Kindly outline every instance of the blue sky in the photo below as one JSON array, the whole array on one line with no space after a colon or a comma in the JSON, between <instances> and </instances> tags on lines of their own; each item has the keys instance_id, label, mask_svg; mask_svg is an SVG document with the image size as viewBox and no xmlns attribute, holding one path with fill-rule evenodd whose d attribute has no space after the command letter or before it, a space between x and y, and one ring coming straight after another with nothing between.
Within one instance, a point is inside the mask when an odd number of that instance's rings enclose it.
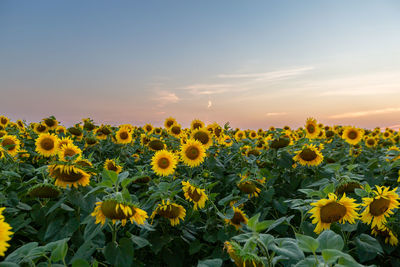
<instances>
[{"instance_id":1,"label":"blue sky","mask_svg":"<svg viewBox=\"0 0 400 267\"><path fill-rule=\"evenodd\" d=\"M173 116L186 127L194 117L210 123L230 121L233 127L253 128L288 125L301 126L307 117L312 116L327 124L352 124L364 127L399 125L400 105L400 1L150 1L0 1L0 92L8 97L0 97L1 112L13 119L23 118L29 121L37 121L49 115L55 115L62 123L71 124L85 117L92 117L95 121L114 124L129 123L142 125L148 121L159 126L167 116Z\"/></svg>"}]
</instances>

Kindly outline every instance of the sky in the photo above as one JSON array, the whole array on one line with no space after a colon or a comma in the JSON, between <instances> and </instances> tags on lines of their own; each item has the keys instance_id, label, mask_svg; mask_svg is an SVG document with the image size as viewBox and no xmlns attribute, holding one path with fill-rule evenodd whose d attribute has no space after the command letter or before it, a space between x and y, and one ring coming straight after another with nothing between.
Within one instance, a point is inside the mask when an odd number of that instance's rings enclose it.
<instances>
[{"instance_id":1,"label":"sky","mask_svg":"<svg viewBox=\"0 0 400 267\"><path fill-rule=\"evenodd\" d=\"M147 122L159 126L171 115L186 128L195 117L207 123L217 122L221 124L229 122L232 127L259 129L271 126L281 127L285 125L296 127L303 125L309 116L325 124L353 125L366 128L377 126L399 128L400 122L400 1L345 0L335 1L305 0L258 1L226 0L179 1L175 0L117 1L88 0L84 1L27 1L1 0L0 5L0 113L16 120L38 121L53 114L63 125L71 125L88 116L98 123L143 125Z\"/></svg>"}]
</instances>

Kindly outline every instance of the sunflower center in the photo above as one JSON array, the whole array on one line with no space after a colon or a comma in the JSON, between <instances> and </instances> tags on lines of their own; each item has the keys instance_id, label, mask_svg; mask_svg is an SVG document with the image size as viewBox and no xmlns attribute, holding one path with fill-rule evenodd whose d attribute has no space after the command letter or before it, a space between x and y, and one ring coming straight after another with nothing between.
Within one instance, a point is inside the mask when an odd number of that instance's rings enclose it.
<instances>
[{"instance_id":1,"label":"sunflower center","mask_svg":"<svg viewBox=\"0 0 400 267\"><path fill-rule=\"evenodd\" d=\"M368 145L372 145L371 146L375 144L375 143L374 139L368 139L367 141Z\"/></svg>"},{"instance_id":2,"label":"sunflower center","mask_svg":"<svg viewBox=\"0 0 400 267\"><path fill-rule=\"evenodd\" d=\"M119 135L122 140L125 140L129 138L129 136L127 132L121 132Z\"/></svg>"},{"instance_id":3,"label":"sunflower center","mask_svg":"<svg viewBox=\"0 0 400 267\"><path fill-rule=\"evenodd\" d=\"M77 154L76 151L75 151L72 149L66 148L68 149L65 149L63 153L65 157L66 156L71 157Z\"/></svg>"},{"instance_id":4,"label":"sunflower center","mask_svg":"<svg viewBox=\"0 0 400 267\"><path fill-rule=\"evenodd\" d=\"M16 145L14 141L11 139L4 139L2 142L2 146L4 147L9 146L8 149L8 150L12 150L14 149Z\"/></svg>"},{"instance_id":5,"label":"sunflower center","mask_svg":"<svg viewBox=\"0 0 400 267\"><path fill-rule=\"evenodd\" d=\"M307 126L307 131L310 133L314 133L315 132L315 128L314 125L310 124L308 125Z\"/></svg>"},{"instance_id":6,"label":"sunflower center","mask_svg":"<svg viewBox=\"0 0 400 267\"><path fill-rule=\"evenodd\" d=\"M164 147L164 143L162 141L158 140L153 140L148 143L148 144L151 149L158 151L158 150L162 150Z\"/></svg>"},{"instance_id":7,"label":"sunflower center","mask_svg":"<svg viewBox=\"0 0 400 267\"><path fill-rule=\"evenodd\" d=\"M179 126L173 126L171 129L172 133L176 135L180 134L181 132L181 130Z\"/></svg>"},{"instance_id":8,"label":"sunflower center","mask_svg":"<svg viewBox=\"0 0 400 267\"><path fill-rule=\"evenodd\" d=\"M190 146L190 147L186 149L185 154L190 160L194 160L198 158L200 154L200 153L199 149L195 146Z\"/></svg>"},{"instance_id":9,"label":"sunflower center","mask_svg":"<svg viewBox=\"0 0 400 267\"><path fill-rule=\"evenodd\" d=\"M245 218L243 216L240 212L235 212L233 218L232 217L231 222L235 225L239 225L243 222L245 222Z\"/></svg>"},{"instance_id":10,"label":"sunflower center","mask_svg":"<svg viewBox=\"0 0 400 267\"><path fill-rule=\"evenodd\" d=\"M63 170L61 172L60 170L56 171L56 177L61 180L67 182L73 182L78 181L83 178L83 173L74 169L68 172Z\"/></svg>"},{"instance_id":11,"label":"sunflower center","mask_svg":"<svg viewBox=\"0 0 400 267\"><path fill-rule=\"evenodd\" d=\"M353 140L357 138L358 134L356 131L353 130L349 132L347 136L348 136L348 138Z\"/></svg>"},{"instance_id":12,"label":"sunflower center","mask_svg":"<svg viewBox=\"0 0 400 267\"><path fill-rule=\"evenodd\" d=\"M52 139L48 138L44 138L40 143L41 148L43 148L43 149L48 151L52 150L55 146L54 141Z\"/></svg>"},{"instance_id":13,"label":"sunflower center","mask_svg":"<svg viewBox=\"0 0 400 267\"><path fill-rule=\"evenodd\" d=\"M129 218L130 216L125 215L123 211L118 206L118 211L116 211L116 208L118 204L116 201L112 201L108 200L110 201L104 201L101 206L101 210L104 215L108 218L114 220L121 220ZM133 213L135 212L134 209L131 209ZM125 205L122 206L126 207Z\"/></svg>"},{"instance_id":14,"label":"sunflower center","mask_svg":"<svg viewBox=\"0 0 400 267\"><path fill-rule=\"evenodd\" d=\"M255 192L256 191L256 187L255 184L254 184L250 182L243 182L239 184L239 189L243 192L247 194L250 194Z\"/></svg>"},{"instance_id":15,"label":"sunflower center","mask_svg":"<svg viewBox=\"0 0 400 267\"><path fill-rule=\"evenodd\" d=\"M193 124L193 129L198 129L202 127L202 124L201 123L197 123L197 122Z\"/></svg>"},{"instance_id":16,"label":"sunflower center","mask_svg":"<svg viewBox=\"0 0 400 267\"><path fill-rule=\"evenodd\" d=\"M300 154L300 156L303 160L307 161L311 161L317 158L317 155L315 151L311 149L307 148L305 148L305 150L304 148Z\"/></svg>"},{"instance_id":17,"label":"sunflower center","mask_svg":"<svg viewBox=\"0 0 400 267\"><path fill-rule=\"evenodd\" d=\"M6 120L8 119L2 118L1 117L1 122L3 125L7 124L8 121Z\"/></svg>"},{"instance_id":18,"label":"sunflower center","mask_svg":"<svg viewBox=\"0 0 400 267\"><path fill-rule=\"evenodd\" d=\"M163 210L160 209L158 212L159 215L164 217L166 218L173 219L178 218L180 214L180 210L179 207L170 204Z\"/></svg>"},{"instance_id":19,"label":"sunflower center","mask_svg":"<svg viewBox=\"0 0 400 267\"><path fill-rule=\"evenodd\" d=\"M149 133L152 129L152 127L150 126L146 126L146 129Z\"/></svg>"},{"instance_id":20,"label":"sunflower center","mask_svg":"<svg viewBox=\"0 0 400 267\"><path fill-rule=\"evenodd\" d=\"M157 163L158 167L163 169L167 169L170 165L170 162L168 158L160 158Z\"/></svg>"},{"instance_id":21,"label":"sunflower center","mask_svg":"<svg viewBox=\"0 0 400 267\"><path fill-rule=\"evenodd\" d=\"M189 197L195 202L198 202L200 200L201 196L202 195L198 193L196 188L193 188L192 192L189 188L188 193Z\"/></svg>"},{"instance_id":22,"label":"sunflower center","mask_svg":"<svg viewBox=\"0 0 400 267\"><path fill-rule=\"evenodd\" d=\"M370 213L374 216L379 216L383 214L389 208L390 200L384 198L380 198L378 199L374 199L370 205Z\"/></svg>"},{"instance_id":23,"label":"sunflower center","mask_svg":"<svg viewBox=\"0 0 400 267\"><path fill-rule=\"evenodd\" d=\"M200 131L196 133L195 132L194 139L199 141L204 145L208 143L210 139L207 133Z\"/></svg>"},{"instance_id":24,"label":"sunflower center","mask_svg":"<svg viewBox=\"0 0 400 267\"><path fill-rule=\"evenodd\" d=\"M320 211L321 219L322 223L331 223L336 222L343 218L345 216L346 212L346 208L342 205L336 202L332 202L322 207Z\"/></svg>"},{"instance_id":25,"label":"sunflower center","mask_svg":"<svg viewBox=\"0 0 400 267\"><path fill-rule=\"evenodd\" d=\"M174 121L173 120L169 120L166 122L167 128L171 127L174 123Z\"/></svg>"},{"instance_id":26,"label":"sunflower center","mask_svg":"<svg viewBox=\"0 0 400 267\"><path fill-rule=\"evenodd\" d=\"M253 150L249 150L247 153L248 156L252 155L257 156L261 153L257 150L255 149L251 149Z\"/></svg>"},{"instance_id":27,"label":"sunflower center","mask_svg":"<svg viewBox=\"0 0 400 267\"><path fill-rule=\"evenodd\" d=\"M40 125L37 127L37 131L39 132L43 132L47 129L46 126L42 125Z\"/></svg>"},{"instance_id":28,"label":"sunflower center","mask_svg":"<svg viewBox=\"0 0 400 267\"><path fill-rule=\"evenodd\" d=\"M113 162L109 162L107 165L107 169L113 171L115 171L115 173L118 169L114 163Z\"/></svg>"},{"instance_id":29,"label":"sunflower center","mask_svg":"<svg viewBox=\"0 0 400 267\"><path fill-rule=\"evenodd\" d=\"M47 126L49 127L53 127L55 125L55 121L51 119L45 119L44 121Z\"/></svg>"}]
</instances>

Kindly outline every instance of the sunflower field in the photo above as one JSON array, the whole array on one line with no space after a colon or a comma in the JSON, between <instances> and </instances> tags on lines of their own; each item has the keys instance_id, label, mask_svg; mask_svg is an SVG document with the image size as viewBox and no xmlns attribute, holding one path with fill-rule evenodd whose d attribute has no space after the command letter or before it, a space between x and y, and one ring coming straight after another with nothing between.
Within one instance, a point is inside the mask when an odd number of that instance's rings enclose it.
<instances>
[{"instance_id":1,"label":"sunflower field","mask_svg":"<svg viewBox=\"0 0 400 267\"><path fill-rule=\"evenodd\" d=\"M0 117L0 266L189 266L208 267L231 266L251 267L272 266L400 266L400 250L398 246L398 237L400 233L399 192L397 185L400 181L400 134L392 129L362 129L352 126L326 126L309 117L302 128L293 129L289 127L252 130L232 129L228 123L222 126L215 123L207 126L200 120L193 120L189 128L184 128L172 117L166 119L163 127L125 125L97 125L89 118L68 128L63 126L52 116L31 124L19 120L12 122L5 115Z\"/></svg>"}]
</instances>

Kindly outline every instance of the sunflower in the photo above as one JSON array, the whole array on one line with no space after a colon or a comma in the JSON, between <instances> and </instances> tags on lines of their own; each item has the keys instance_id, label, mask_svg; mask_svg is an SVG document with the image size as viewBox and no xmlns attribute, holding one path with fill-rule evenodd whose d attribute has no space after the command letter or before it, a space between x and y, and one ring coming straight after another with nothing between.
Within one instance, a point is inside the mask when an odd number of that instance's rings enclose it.
<instances>
[{"instance_id":1,"label":"sunflower","mask_svg":"<svg viewBox=\"0 0 400 267\"><path fill-rule=\"evenodd\" d=\"M201 129L194 130L192 133L191 137L196 140L200 141L204 146L207 149L211 146L213 142L210 132L205 128L199 128Z\"/></svg>"},{"instance_id":2,"label":"sunflower","mask_svg":"<svg viewBox=\"0 0 400 267\"><path fill-rule=\"evenodd\" d=\"M376 138L372 137L367 137L365 140L365 145L370 148L375 147L377 146L378 142L378 140Z\"/></svg>"},{"instance_id":3,"label":"sunflower","mask_svg":"<svg viewBox=\"0 0 400 267\"><path fill-rule=\"evenodd\" d=\"M161 140L153 138L150 142L149 141L147 145L151 150L156 151L163 150L165 147L165 145Z\"/></svg>"},{"instance_id":4,"label":"sunflower","mask_svg":"<svg viewBox=\"0 0 400 267\"><path fill-rule=\"evenodd\" d=\"M58 138L55 134L44 133L39 135L35 142L36 147L35 151L39 153L41 155L45 157L48 157L56 155L58 151Z\"/></svg>"},{"instance_id":5,"label":"sunflower","mask_svg":"<svg viewBox=\"0 0 400 267\"><path fill-rule=\"evenodd\" d=\"M79 168L77 166L71 165L54 164L48 166L49 171L49 175L56 180L55 185L60 187L65 188L69 185L71 187L73 186L78 189L78 185L87 186L90 182L90 174Z\"/></svg>"},{"instance_id":6,"label":"sunflower","mask_svg":"<svg viewBox=\"0 0 400 267\"><path fill-rule=\"evenodd\" d=\"M18 128L21 130L25 129L25 125L23 121L21 120L17 120L16 123Z\"/></svg>"},{"instance_id":7,"label":"sunflower","mask_svg":"<svg viewBox=\"0 0 400 267\"><path fill-rule=\"evenodd\" d=\"M121 221L122 226L125 226L129 219L132 224L135 222L139 225L143 225L148 217L147 212L137 207L133 204L119 201L115 199L110 198L99 202L96 202L96 206L94 210L90 215L96 218L96 224L100 223L104 225L106 221L106 217L111 220L114 225L117 221Z\"/></svg>"},{"instance_id":8,"label":"sunflower","mask_svg":"<svg viewBox=\"0 0 400 267\"><path fill-rule=\"evenodd\" d=\"M1 117L0 115L0 125L4 128L6 128L10 121L8 117L7 119L7 117L2 115Z\"/></svg>"},{"instance_id":9,"label":"sunflower","mask_svg":"<svg viewBox=\"0 0 400 267\"><path fill-rule=\"evenodd\" d=\"M385 243L387 244L388 243L393 246L397 246L398 244L398 240L396 236L392 231L392 230L385 226L379 227L377 227L377 226L373 228L371 232L374 236L379 236L385 239Z\"/></svg>"},{"instance_id":10,"label":"sunflower","mask_svg":"<svg viewBox=\"0 0 400 267\"><path fill-rule=\"evenodd\" d=\"M53 117L51 117L43 119L43 124L45 124L49 130L53 130L56 129L58 125L58 121Z\"/></svg>"},{"instance_id":11,"label":"sunflower","mask_svg":"<svg viewBox=\"0 0 400 267\"><path fill-rule=\"evenodd\" d=\"M5 253L10 245L6 242L10 240L11 240L11 235L14 233L10 231L12 229L8 223L4 221L4 218L1 214L2 218L0 220L0 256L5 256ZM4 208L0 209L3 210L4 210Z\"/></svg>"},{"instance_id":12,"label":"sunflower","mask_svg":"<svg viewBox=\"0 0 400 267\"><path fill-rule=\"evenodd\" d=\"M235 138L238 142L239 141L245 138L246 136L244 131L240 130L236 132L235 134Z\"/></svg>"},{"instance_id":13,"label":"sunflower","mask_svg":"<svg viewBox=\"0 0 400 267\"><path fill-rule=\"evenodd\" d=\"M346 142L352 145L356 145L357 144L362 140L363 136L363 130L358 128L349 126L345 128L342 134L342 138L345 139Z\"/></svg>"},{"instance_id":14,"label":"sunflower","mask_svg":"<svg viewBox=\"0 0 400 267\"><path fill-rule=\"evenodd\" d=\"M178 138L181 136L182 132L181 126L179 124L176 124L172 125L169 129L169 133L175 137Z\"/></svg>"},{"instance_id":15,"label":"sunflower","mask_svg":"<svg viewBox=\"0 0 400 267\"><path fill-rule=\"evenodd\" d=\"M358 219L358 215L357 212L358 208L358 204L354 203L357 200L346 197L346 194L344 193L341 199L337 201L337 197L334 193L329 193L328 199L322 199L316 202L309 204L315 207L308 212L311 213L312 223L317 225L313 232L318 234L324 230L330 228L331 223L338 222L343 223L348 222L354 224L356 219Z\"/></svg>"},{"instance_id":16,"label":"sunflower","mask_svg":"<svg viewBox=\"0 0 400 267\"><path fill-rule=\"evenodd\" d=\"M166 150L161 150L156 152L154 156L152 158L152 163L151 161L152 168L155 173L160 176L167 176L174 173L177 163L177 161L174 154L173 153Z\"/></svg>"},{"instance_id":17,"label":"sunflower","mask_svg":"<svg viewBox=\"0 0 400 267\"><path fill-rule=\"evenodd\" d=\"M122 127L116 132L115 136L117 141L117 144L128 144L132 142L132 135L131 131L127 128L126 127Z\"/></svg>"},{"instance_id":18,"label":"sunflower","mask_svg":"<svg viewBox=\"0 0 400 267\"><path fill-rule=\"evenodd\" d=\"M56 130L54 131L58 134L63 134L65 135L67 131L67 129L63 126L59 126L61 125L57 126Z\"/></svg>"},{"instance_id":19,"label":"sunflower","mask_svg":"<svg viewBox=\"0 0 400 267\"><path fill-rule=\"evenodd\" d=\"M73 144L66 144L61 147L58 153L58 156L61 161L69 161L71 160L67 157L74 157L75 155L75 161L80 159L81 157L82 150L80 148Z\"/></svg>"},{"instance_id":20,"label":"sunflower","mask_svg":"<svg viewBox=\"0 0 400 267\"><path fill-rule=\"evenodd\" d=\"M1 145L4 150L5 151L12 156L15 156L18 152L20 148L20 142L17 138L16 136L10 135L6 135L2 137Z\"/></svg>"},{"instance_id":21,"label":"sunflower","mask_svg":"<svg viewBox=\"0 0 400 267\"><path fill-rule=\"evenodd\" d=\"M247 224L248 220L248 219L245 213L238 207L232 206L234 213L233 217L230 219L225 219L225 222L232 225L237 229L240 227L242 227L242 224Z\"/></svg>"},{"instance_id":22,"label":"sunflower","mask_svg":"<svg viewBox=\"0 0 400 267\"><path fill-rule=\"evenodd\" d=\"M136 153L132 154L131 157L135 160L133 161L138 162L140 159L140 155Z\"/></svg>"},{"instance_id":23,"label":"sunflower","mask_svg":"<svg viewBox=\"0 0 400 267\"><path fill-rule=\"evenodd\" d=\"M206 200L208 200L208 197L205 192L205 189L201 189L195 186L191 185L189 181L188 182L182 181L183 188L185 198L190 201L194 203L194 210L197 210L197 208L203 208L205 205Z\"/></svg>"},{"instance_id":24,"label":"sunflower","mask_svg":"<svg viewBox=\"0 0 400 267\"><path fill-rule=\"evenodd\" d=\"M145 134L141 134L141 139L140 137L141 143L143 146L144 146L148 144L151 140L151 138Z\"/></svg>"},{"instance_id":25,"label":"sunflower","mask_svg":"<svg viewBox=\"0 0 400 267\"><path fill-rule=\"evenodd\" d=\"M237 243L233 241L225 241L224 245L224 249L226 249L229 255L234 262L237 267L263 267L265 266L262 259L255 254L246 250L245 250Z\"/></svg>"},{"instance_id":26,"label":"sunflower","mask_svg":"<svg viewBox=\"0 0 400 267\"><path fill-rule=\"evenodd\" d=\"M363 198L363 204L360 205L367 207L361 214L361 220L365 223L370 224L373 229L376 225L379 229L386 224L386 218L393 214L393 210L399 207L399 197L397 193L395 193L397 187L390 191L389 192L390 187L380 186L376 186L376 190L373 191L375 197L371 198Z\"/></svg>"},{"instance_id":27,"label":"sunflower","mask_svg":"<svg viewBox=\"0 0 400 267\"><path fill-rule=\"evenodd\" d=\"M308 118L306 122L305 129L307 137L307 138L312 139L316 138L318 137L320 133L320 129L317 123L316 119L312 118Z\"/></svg>"},{"instance_id":28,"label":"sunflower","mask_svg":"<svg viewBox=\"0 0 400 267\"><path fill-rule=\"evenodd\" d=\"M257 132L253 130L250 130L248 133L249 138L252 139L256 139L258 136Z\"/></svg>"},{"instance_id":29,"label":"sunflower","mask_svg":"<svg viewBox=\"0 0 400 267\"><path fill-rule=\"evenodd\" d=\"M183 206L180 205L169 201L168 199L166 203L163 199L162 203L157 205L156 209L152 213L151 217L152 221L157 214L161 216L170 220L170 224L173 226L177 225L181 222L178 220L184 220L184 219L186 215L186 211Z\"/></svg>"},{"instance_id":30,"label":"sunflower","mask_svg":"<svg viewBox=\"0 0 400 267\"><path fill-rule=\"evenodd\" d=\"M205 125L202 121L198 119L194 119L191 123L191 130L196 130L204 127Z\"/></svg>"},{"instance_id":31,"label":"sunflower","mask_svg":"<svg viewBox=\"0 0 400 267\"><path fill-rule=\"evenodd\" d=\"M166 129L170 129L174 124L178 124L177 123L176 119L172 117L168 117L165 121L164 124L164 126Z\"/></svg>"},{"instance_id":32,"label":"sunflower","mask_svg":"<svg viewBox=\"0 0 400 267\"><path fill-rule=\"evenodd\" d=\"M206 155L204 146L198 141L193 139L189 139L186 144L182 145L181 148L180 155L183 162L187 165L191 167L195 167L200 165L203 162Z\"/></svg>"},{"instance_id":33,"label":"sunflower","mask_svg":"<svg viewBox=\"0 0 400 267\"><path fill-rule=\"evenodd\" d=\"M265 178L261 179L256 179L256 181L250 180L247 175L240 175L241 179L237 185L241 192L248 194L248 198L254 197L258 197L258 196L261 191L261 189L257 187L257 186L256 182L263 184L265 183Z\"/></svg>"},{"instance_id":34,"label":"sunflower","mask_svg":"<svg viewBox=\"0 0 400 267\"><path fill-rule=\"evenodd\" d=\"M74 144L72 139L69 138L71 137L63 137L60 139L58 139L58 149L61 149L62 146L71 144L72 145Z\"/></svg>"},{"instance_id":35,"label":"sunflower","mask_svg":"<svg viewBox=\"0 0 400 267\"><path fill-rule=\"evenodd\" d=\"M34 132L39 135L43 133L49 132L48 131L48 129L46 125L45 124L37 123L34 126Z\"/></svg>"},{"instance_id":36,"label":"sunflower","mask_svg":"<svg viewBox=\"0 0 400 267\"><path fill-rule=\"evenodd\" d=\"M147 123L149 124L145 124L143 127L144 131L149 134L151 134L154 128L151 124Z\"/></svg>"},{"instance_id":37,"label":"sunflower","mask_svg":"<svg viewBox=\"0 0 400 267\"><path fill-rule=\"evenodd\" d=\"M67 131L79 141L82 140L83 136L83 131L80 125L76 125L76 126L68 128Z\"/></svg>"},{"instance_id":38,"label":"sunflower","mask_svg":"<svg viewBox=\"0 0 400 267\"><path fill-rule=\"evenodd\" d=\"M42 198L57 198L61 193L60 189L59 189L55 186L51 184L38 184L29 189L27 194L31 197Z\"/></svg>"},{"instance_id":39,"label":"sunflower","mask_svg":"<svg viewBox=\"0 0 400 267\"><path fill-rule=\"evenodd\" d=\"M105 163L104 164L104 168L107 170L116 172L118 175L122 170L122 166L118 165L114 160L110 159L106 159Z\"/></svg>"},{"instance_id":40,"label":"sunflower","mask_svg":"<svg viewBox=\"0 0 400 267\"><path fill-rule=\"evenodd\" d=\"M97 143L98 145L98 140L96 138L88 136L89 137L85 137L85 148L90 147L92 147L96 145Z\"/></svg>"},{"instance_id":41,"label":"sunflower","mask_svg":"<svg viewBox=\"0 0 400 267\"><path fill-rule=\"evenodd\" d=\"M316 146L312 144L307 144L301 148L303 149L296 152L296 156L292 157L294 158L292 159L298 162L302 165L305 166L305 165L310 166L316 166L320 165L324 158L322 154L318 148L316 148Z\"/></svg>"},{"instance_id":42,"label":"sunflower","mask_svg":"<svg viewBox=\"0 0 400 267\"><path fill-rule=\"evenodd\" d=\"M219 143L224 146L229 147L231 147L233 144L233 139L228 135L224 135L219 138Z\"/></svg>"}]
</instances>

